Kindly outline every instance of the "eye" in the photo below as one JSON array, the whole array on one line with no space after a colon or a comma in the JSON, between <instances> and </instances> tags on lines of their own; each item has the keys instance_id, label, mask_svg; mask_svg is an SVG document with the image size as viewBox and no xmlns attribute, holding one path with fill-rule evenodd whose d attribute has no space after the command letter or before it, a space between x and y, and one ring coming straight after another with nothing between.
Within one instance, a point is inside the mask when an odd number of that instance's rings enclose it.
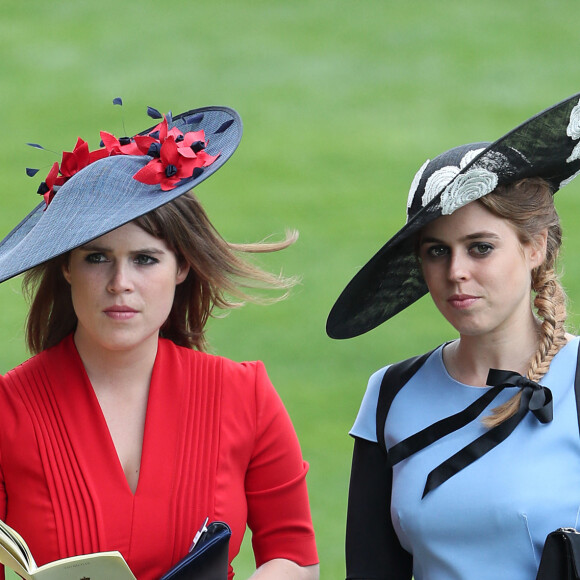
<instances>
[{"instance_id":1,"label":"eye","mask_svg":"<svg viewBox=\"0 0 580 580\"><path fill-rule=\"evenodd\" d=\"M484 242L477 242L470 247L470 253L476 256L485 256L492 252L494 248L490 243Z\"/></svg>"},{"instance_id":2,"label":"eye","mask_svg":"<svg viewBox=\"0 0 580 580\"><path fill-rule=\"evenodd\" d=\"M135 256L134 261L137 265L141 265L143 266L156 264L160 261L159 260L147 254L139 254Z\"/></svg>"},{"instance_id":3,"label":"eye","mask_svg":"<svg viewBox=\"0 0 580 580\"><path fill-rule=\"evenodd\" d=\"M425 251L426 257L436 258L447 255L449 251L447 247L443 245L439 244L438 245L434 245L427 247Z\"/></svg>"},{"instance_id":4,"label":"eye","mask_svg":"<svg viewBox=\"0 0 580 580\"><path fill-rule=\"evenodd\" d=\"M105 255L101 253L90 253L85 256L85 261L92 264L96 264L103 263L107 261L107 259Z\"/></svg>"}]
</instances>

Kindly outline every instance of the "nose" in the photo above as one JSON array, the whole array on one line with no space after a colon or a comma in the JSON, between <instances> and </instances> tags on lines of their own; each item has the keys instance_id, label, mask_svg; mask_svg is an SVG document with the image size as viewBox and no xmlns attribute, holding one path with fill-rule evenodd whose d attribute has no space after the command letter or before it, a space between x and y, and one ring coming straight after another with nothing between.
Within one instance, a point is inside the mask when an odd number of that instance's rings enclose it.
<instances>
[{"instance_id":1,"label":"nose","mask_svg":"<svg viewBox=\"0 0 580 580\"><path fill-rule=\"evenodd\" d=\"M130 275L129 266L119 262L117 262L112 266L111 273L107 286L107 291L113 294L120 294L132 291L133 287Z\"/></svg>"},{"instance_id":2,"label":"nose","mask_svg":"<svg viewBox=\"0 0 580 580\"><path fill-rule=\"evenodd\" d=\"M451 281L462 281L468 279L469 277L468 257L458 252L452 252L449 257L448 270L448 276Z\"/></svg>"}]
</instances>

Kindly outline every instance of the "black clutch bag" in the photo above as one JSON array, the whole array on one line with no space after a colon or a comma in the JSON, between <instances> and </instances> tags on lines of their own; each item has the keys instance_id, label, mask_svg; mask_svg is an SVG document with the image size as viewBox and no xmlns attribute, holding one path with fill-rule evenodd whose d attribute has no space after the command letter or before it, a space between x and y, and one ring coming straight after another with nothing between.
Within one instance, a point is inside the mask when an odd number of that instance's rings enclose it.
<instances>
[{"instance_id":1,"label":"black clutch bag","mask_svg":"<svg viewBox=\"0 0 580 580\"><path fill-rule=\"evenodd\" d=\"M576 530L572 528L561 528L548 534L543 550L539 568L536 580L580 580L580 533Z\"/></svg>"},{"instance_id":2,"label":"black clutch bag","mask_svg":"<svg viewBox=\"0 0 580 580\"><path fill-rule=\"evenodd\" d=\"M177 563L166 573L159 580L227 580L228 574L228 553L231 530L225 522L213 522L206 527L204 525L199 537L188 554Z\"/></svg>"}]
</instances>

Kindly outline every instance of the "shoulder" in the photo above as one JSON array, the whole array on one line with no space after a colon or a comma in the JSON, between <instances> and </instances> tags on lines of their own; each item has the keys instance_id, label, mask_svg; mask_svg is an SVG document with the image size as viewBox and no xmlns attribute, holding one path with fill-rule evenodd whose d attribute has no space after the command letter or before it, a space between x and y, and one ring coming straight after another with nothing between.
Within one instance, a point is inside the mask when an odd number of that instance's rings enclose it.
<instances>
[{"instance_id":1,"label":"shoulder","mask_svg":"<svg viewBox=\"0 0 580 580\"><path fill-rule=\"evenodd\" d=\"M247 361L237 362L224 356L203 352L186 347L179 346L167 339L160 339L158 356L161 362L165 364L174 364L200 367L200 369L217 370L228 375L236 375L249 377L254 376L264 368L264 364L260 361Z\"/></svg>"},{"instance_id":2,"label":"shoulder","mask_svg":"<svg viewBox=\"0 0 580 580\"><path fill-rule=\"evenodd\" d=\"M377 442L376 431L376 414L381 385L385 372L393 365L389 365L380 369L371 375L356 418L353 426L349 433L351 436L361 438L373 442Z\"/></svg>"},{"instance_id":3,"label":"shoulder","mask_svg":"<svg viewBox=\"0 0 580 580\"><path fill-rule=\"evenodd\" d=\"M240 398L253 398L273 388L268 376L263 362L258 360L237 362L228 358L179 346L168 340L161 339L159 348L157 365L162 373L182 377L186 375L190 381L220 393L223 399Z\"/></svg>"},{"instance_id":4,"label":"shoulder","mask_svg":"<svg viewBox=\"0 0 580 580\"><path fill-rule=\"evenodd\" d=\"M19 432L23 425L28 424L27 418L31 417L32 402L44 401L51 390L51 377L55 378L55 369L65 369L69 366L60 354L58 346L40 353L30 358L6 373L0 377L0 420L2 436L7 438L9 433L13 434ZM59 361L53 361L53 356L57 357Z\"/></svg>"},{"instance_id":5,"label":"shoulder","mask_svg":"<svg viewBox=\"0 0 580 580\"><path fill-rule=\"evenodd\" d=\"M354 437L359 437L373 442L377 441L376 431L377 419L377 411L380 407L386 416L392 401L398 392L425 364L430 359L437 358L431 356L440 351L443 345L424 354L412 357L386 366L373 373L369 379L359 412L350 433Z\"/></svg>"},{"instance_id":6,"label":"shoulder","mask_svg":"<svg viewBox=\"0 0 580 580\"><path fill-rule=\"evenodd\" d=\"M6 379L15 381L38 380L53 369L61 372L69 369L73 366L78 366L80 359L74 345L73 335L71 333L56 345L33 356L11 370L4 375Z\"/></svg>"},{"instance_id":7,"label":"shoulder","mask_svg":"<svg viewBox=\"0 0 580 580\"><path fill-rule=\"evenodd\" d=\"M539 381L549 383L551 388L562 382L569 383L574 381L574 376L577 372L578 360L580 341L580 337L570 337L567 344L560 349L550 363L549 369L544 378Z\"/></svg>"},{"instance_id":8,"label":"shoulder","mask_svg":"<svg viewBox=\"0 0 580 580\"><path fill-rule=\"evenodd\" d=\"M181 384L184 390L192 389L197 392L196 401L201 397L207 404L218 405L222 420L221 430L230 434L225 437L227 441L257 440L263 437L265 433L291 432L291 423L283 401L271 382L263 362L258 360L237 362L225 357L201 352L184 347L179 347L167 340L160 349L161 365L169 370L163 372L165 381L169 378L172 382Z\"/></svg>"},{"instance_id":9,"label":"shoulder","mask_svg":"<svg viewBox=\"0 0 580 580\"><path fill-rule=\"evenodd\" d=\"M6 373L3 377L2 384L2 391L16 392L23 387L30 388L41 383L45 382L45 378L47 364L50 363L53 351L59 347L54 348L40 353L31 357Z\"/></svg>"}]
</instances>

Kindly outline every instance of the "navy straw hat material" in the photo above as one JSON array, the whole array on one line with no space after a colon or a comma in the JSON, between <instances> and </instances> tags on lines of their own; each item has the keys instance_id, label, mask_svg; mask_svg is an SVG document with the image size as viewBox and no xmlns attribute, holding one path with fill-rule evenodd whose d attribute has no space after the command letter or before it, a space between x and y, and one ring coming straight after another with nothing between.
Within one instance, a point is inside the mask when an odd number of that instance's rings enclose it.
<instances>
[{"instance_id":1,"label":"navy straw hat material","mask_svg":"<svg viewBox=\"0 0 580 580\"><path fill-rule=\"evenodd\" d=\"M365 264L345 288L334 305L327 319L326 331L331 338L344 339L361 335L377 327L428 293L415 252L415 235L427 224L443 215L448 215L463 206L490 193L499 185L512 183L528 177L541 177L551 185L554 193L580 174L580 92L532 117L493 143L474 143L454 148L423 164L413 180L408 196L406 224Z\"/></svg>"},{"instance_id":2,"label":"navy straw hat material","mask_svg":"<svg viewBox=\"0 0 580 580\"><path fill-rule=\"evenodd\" d=\"M65 179L59 178L63 183L56 191L49 204L42 202L15 228L0 242L0 283L105 234L169 202L192 189L220 168L236 150L242 135L242 122L236 111L226 107L206 107L189 111L174 117L166 116L168 133L172 138L166 140L179 165L182 157L187 170L187 176L180 176L181 166L175 167L162 149L167 134L159 135L158 125L133 138L117 140L109 135L107 148L98 151L98 158ZM150 148L147 154L139 154L134 140L144 137L139 145ZM177 153L177 144L187 144L189 150ZM40 194L50 189L48 179L41 185ZM144 171L146 183L135 178L136 173ZM204 143L197 141L189 146L189 140L204 136ZM193 159L203 159L199 163Z\"/></svg>"}]
</instances>

